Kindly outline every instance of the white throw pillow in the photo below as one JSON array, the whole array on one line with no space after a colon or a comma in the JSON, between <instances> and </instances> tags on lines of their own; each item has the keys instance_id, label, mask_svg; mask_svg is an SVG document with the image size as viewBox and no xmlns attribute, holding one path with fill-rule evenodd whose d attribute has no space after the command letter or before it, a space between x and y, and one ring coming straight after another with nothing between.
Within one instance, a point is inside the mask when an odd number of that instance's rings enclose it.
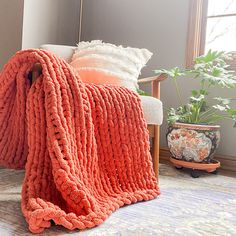
<instances>
[{"instance_id":1,"label":"white throw pillow","mask_svg":"<svg viewBox=\"0 0 236 236\"><path fill-rule=\"evenodd\" d=\"M146 49L141 49L128 47L126 48L103 42L99 40L94 40L90 42L80 42L75 50L72 60L70 64L78 71L81 77L82 81L89 83L100 84L109 84L127 87L132 90L136 91L138 87L137 81L140 74L141 70L146 64L151 57L152 53Z\"/></svg>"}]
</instances>

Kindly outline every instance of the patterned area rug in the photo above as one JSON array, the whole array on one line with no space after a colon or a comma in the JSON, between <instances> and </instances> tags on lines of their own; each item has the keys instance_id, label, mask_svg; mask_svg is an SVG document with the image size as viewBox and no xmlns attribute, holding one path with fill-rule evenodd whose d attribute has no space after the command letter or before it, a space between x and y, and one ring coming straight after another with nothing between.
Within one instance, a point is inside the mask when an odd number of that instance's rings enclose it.
<instances>
[{"instance_id":1,"label":"patterned area rug","mask_svg":"<svg viewBox=\"0 0 236 236\"><path fill-rule=\"evenodd\" d=\"M212 236L210 235L231 236L236 235L236 178L228 177L220 175L206 174L197 179L191 178L188 173L176 170L173 168L165 165L161 165L160 170L160 185L162 193L160 197L152 201L142 203L138 203L127 207L123 207L111 215L105 223L93 229L85 231L69 231L60 226L55 226L39 235L68 235L91 236L147 236L151 235L164 236L184 236ZM20 197L21 185L24 175L23 171L16 171L0 169L0 235L6 236L15 235L32 235L28 230L20 208Z\"/></svg>"}]
</instances>

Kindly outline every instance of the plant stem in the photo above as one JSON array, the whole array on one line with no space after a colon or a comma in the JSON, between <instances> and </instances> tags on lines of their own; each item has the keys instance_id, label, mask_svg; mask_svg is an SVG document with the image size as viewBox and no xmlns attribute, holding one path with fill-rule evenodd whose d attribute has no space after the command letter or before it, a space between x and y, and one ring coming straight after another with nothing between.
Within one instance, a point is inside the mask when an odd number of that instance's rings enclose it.
<instances>
[{"instance_id":1,"label":"plant stem","mask_svg":"<svg viewBox=\"0 0 236 236\"><path fill-rule=\"evenodd\" d=\"M177 80L177 78L175 77L173 77L174 82L176 89L179 101L181 106L182 106L183 102L183 100L180 90Z\"/></svg>"},{"instance_id":2,"label":"plant stem","mask_svg":"<svg viewBox=\"0 0 236 236\"><path fill-rule=\"evenodd\" d=\"M212 111L214 109L212 108L211 108L206 111L202 113L201 112L200 118L203 118L201 117L208 113Z\"/></svg>"},{"instance_id":3,"label":"plant stem","mask_svg":"<svg viewBox=\"0 0 236 236\"><path fill-rule=\"evenodd\" d=\"M232 121L232 118L227 116L223 116L222 114L222 118L225 119Z\"/></svg>"},{"instance_id":4,"label":"plant stem","mask_svg":"<svg viewBox=\"0 0 236 236\"><path fill-rule=\"evenodd\" d=\"M210 120L212 121L206 122L209 124L214 124L214 123L223 119L223 117L219 117L217 118Z\"/></svg>"},{"instance_id":5,"label":"plant stem","mask_svg":"<svg viewBox=\"0 0 236 236\"><path fill-rule=\"evenodd\" d=\"M207 120L207 118L212 116L216 114L215 112L211 113L207 115L204 118L203 117L200 119L203 122ZM203 118L203 119L202 118Z\"/></svg>"},{"instance_id":6,"label":"plant stem","mask_svg":"<svg viewBox=\"0 0 236 236\"><path fill-rule=\"evenodd\" d=\"M202 80L201 85L201 89L204 90L205 84L205 80Z\"/></svg>"},{"instance_id":7,"label":"plant stem","mask_svg":"<svg viewBox=\"0 0 236 236\"><path fill-rule=\"evenodd\" d=\"M197 110L195 119L195 123L199 123L200 118L199 120L200 117L199 117L201 106L199 106L198 110Z\"/></svg>"}]
</instances>

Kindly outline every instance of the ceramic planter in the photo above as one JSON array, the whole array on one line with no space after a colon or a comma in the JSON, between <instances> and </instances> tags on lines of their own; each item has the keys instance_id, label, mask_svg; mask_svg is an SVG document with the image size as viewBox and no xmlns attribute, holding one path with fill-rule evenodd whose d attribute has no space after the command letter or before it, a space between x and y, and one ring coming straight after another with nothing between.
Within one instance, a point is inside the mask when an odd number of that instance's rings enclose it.
<instances>
[{"instance_id":1,"label":"ceramic planter","mask_svg":"<svg viewBox=\"0 0 236 236\"><path fill-rule=\"evenodd\" d=\"M167 140L168 146L173 158L180 160L199 163L210 163L219 144L220 138L220 126L216 125L200 125L184 123L176 123L168 127L167 136Z\"/></svg>"}]
</instances>

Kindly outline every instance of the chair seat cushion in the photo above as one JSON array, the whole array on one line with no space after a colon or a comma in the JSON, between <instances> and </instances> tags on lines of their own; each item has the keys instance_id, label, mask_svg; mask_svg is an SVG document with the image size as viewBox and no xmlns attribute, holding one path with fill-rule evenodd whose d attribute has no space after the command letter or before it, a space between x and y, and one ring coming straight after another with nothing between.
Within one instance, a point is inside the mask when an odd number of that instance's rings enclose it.
<instances>
[{"instance_id":1,"label":"chair seat cushion","mask_svg":"<svg viewBox=\"0 0 236 236\"><path fill-rule=\"evenodd\" d=\"M160 125L162 124L163 118L163 112L162 103L160 100L150 96L141 96L141 100L142 106L144 112L144 116L146 120L147 124Z\"/></svg>"}]
</instances>

